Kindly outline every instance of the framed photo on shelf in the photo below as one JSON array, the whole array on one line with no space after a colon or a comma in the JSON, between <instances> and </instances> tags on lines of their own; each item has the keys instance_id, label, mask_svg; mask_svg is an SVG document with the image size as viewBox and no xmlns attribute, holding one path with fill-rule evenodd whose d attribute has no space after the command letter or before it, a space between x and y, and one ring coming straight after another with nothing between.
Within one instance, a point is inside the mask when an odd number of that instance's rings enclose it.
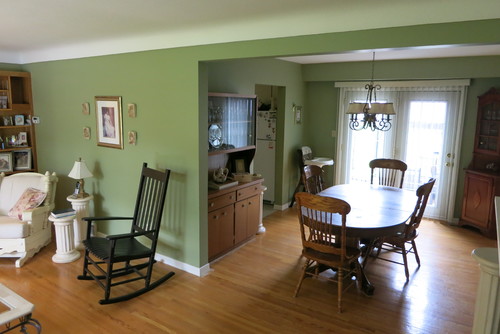
<instances>
[{"instance_id":1,"label":"framed photo on shelf","mask_svg":"<svg viewBox=\"0 0 500 334\"><path fill-rule=\"evenodd\" d=\"M12 156L12 152L6 152L4 153L0 153L0 172L11 172L13 171Z\"/></svg>"},{"instance_id":2,"label":"framed photo on shelf","mask_svg":"<svg viewBox=\"0 0 500 334\"><path fill-rule=\"evenodd\" d=\"M14 118L14 122L16 126L20 126L24 125L24 115L15 115Z\"/></svg>"},{"instance_id":3,"label":"framed photo on shelf","mask_svg":"<svg viewBox=\"0 0 500 334\"><path fill-rule=\"evenodd\" d=\"M17 140L18 145L21 146L26 146L28 142L27 137L27 132L19 132Z\"/></svg>"},{"instance_id":4,"label":"framed photo on shelf","mask_svg":"<svg viewBox=\"0 0 500 334\"><path fill-rule=\"evenodd\" d=\"M12 121L12 117L10 116L3 116L2 121L3 119L3 125L5 126L9 126L13 125Z\"/></svg>"},{"instance_id":5,"label":"framed photo on shelf","mask_svg":"<svg viewBox=\"0 0 500 334\"><path fill-rule=\"evenodd\" d=\"M96 96L95 99L96 103L97 133L97 145L112 148L123 149L122 115L121 97L117 96Z\"/></svg>"},{"instance_id":6,"label":"framed photo on shelf","mask_svg":"<svg viewBox=\"0 0 500 334\"><path fill-rule=\"evenodd\" d=\"M31 169L31 149L24 149L22 150L17 150L12 152L13 154L14 166L14 170L27 170Z\"/></svg>"}]
</instances>

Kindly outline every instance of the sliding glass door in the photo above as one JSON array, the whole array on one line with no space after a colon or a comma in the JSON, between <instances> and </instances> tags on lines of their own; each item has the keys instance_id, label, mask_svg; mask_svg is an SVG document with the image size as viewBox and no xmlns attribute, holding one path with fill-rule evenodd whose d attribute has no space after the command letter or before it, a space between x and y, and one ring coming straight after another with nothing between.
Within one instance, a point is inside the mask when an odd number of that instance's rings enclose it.
<instances>
[{"instance_id":1,"label":"sliding glass door","mask_svg":"<svg viewBox=\"0 0 500 334\"><path fill-rule=\"evenodd\" d=\"M438 92L420 91L391 91L379 93L378 100L389 100L394 102L397 115L394 119L392 129L386 132L366 130L356 131L348 129L348 117L343 115L342 125L345 129L339 143L343 146L339 150L341 156L340 171L337 181L341 183L370 182L370 171L368 165L369 161L376 158L393 158L405 161L408 166L403 187L410 190L415 190L431 178L436 178L436 182L426 209L426 216L433 218L445 220L452 220L453 201L452 190L456 185L452 176L457 174L457 167L454 161L459 148L460 142L457 130L462 126L460 121L462 117L460 113L461 93L456 91L442 91ZM363 92L357 91L345 92L344 109L350 101L363 100Z\"/></svg>"}]
</instances>

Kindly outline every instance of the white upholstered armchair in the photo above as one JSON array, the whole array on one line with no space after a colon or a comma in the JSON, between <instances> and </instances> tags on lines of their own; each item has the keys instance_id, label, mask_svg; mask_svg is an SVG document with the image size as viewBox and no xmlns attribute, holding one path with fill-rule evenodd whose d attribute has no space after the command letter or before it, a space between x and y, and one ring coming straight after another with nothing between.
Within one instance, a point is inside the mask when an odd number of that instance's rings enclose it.
<instances>
[{"instance_id":1,"label":"white upholstered armchair","mask_svg":"<svg viewBox=\"0 0 500 334\"><path fill-rule=\"evenodd\" d=\"M27 172L5 176L4 172L0 174L0 257L8 257L19 258L15 263L16 267L21 267L27 259L31 257L51 241L51 225L47 218L54 207L57 178L55 173L51 174L47 172L43 174Z\"/></svg>"}]
</instances>

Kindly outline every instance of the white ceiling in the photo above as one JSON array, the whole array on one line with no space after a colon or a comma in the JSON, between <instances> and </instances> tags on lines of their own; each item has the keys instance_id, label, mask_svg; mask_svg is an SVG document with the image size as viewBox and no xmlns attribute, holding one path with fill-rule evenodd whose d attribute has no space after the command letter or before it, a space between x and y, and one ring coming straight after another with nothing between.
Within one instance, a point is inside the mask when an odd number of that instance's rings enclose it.
<instances>
[{"instance_id":1,"label":"white ceiling","mask_svg":"<svg viewBox=\"0 0 500 334\"><path fill-rule=\"evenodd\" d=\"M338 0L46 0L0 0L0 62L15 63L24 63L176 47L277 37L281 37L432 23L500 18L500 0L421 0L417 1L389 0L358 0L354 1ZM395 50L377 50L377 59L393 59L403 57L425 57L431 54L447 52L449 56L488 54L500 54L497 46L466 47L438 49L434 48ZM326 57L289 59L300 62L371 60L371 49L364 53L360 52Z\"/></svg>"}]
</instances>

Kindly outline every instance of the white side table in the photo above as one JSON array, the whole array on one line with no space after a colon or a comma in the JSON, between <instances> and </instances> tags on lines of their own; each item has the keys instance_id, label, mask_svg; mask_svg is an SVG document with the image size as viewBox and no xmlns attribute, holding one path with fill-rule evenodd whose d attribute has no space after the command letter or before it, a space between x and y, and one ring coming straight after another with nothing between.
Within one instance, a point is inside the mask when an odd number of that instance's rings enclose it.
<instances>
[{"instance_id":1,"label":"white side table","mask_svg":"<svg viewBox=\"0 0 500 334\"><path fill-rule=\"evenodd\" d=\"M478 248L473 250L472 256L479 264L481 272L478 286L472 334L497 334L500 330L500 294L499 265L498 252L497 248Z\"/></svg>"},{"instance_id":2,"label":"white side table","mask_svg":"<svg viewBox=\"0 0 500 334\"><path fill-rule=\"evenodd\" d=\"M56 254L52 256L52 261L56 263L68 263L76 260L80 257L80 253L75 249L73 226L73 222L75 218L75 215L59 218L49 217L49 220L54 223L55 228L57 251L56 249Z\"/></svg>"},{"instance_id":3,"label":"white side table","mask_svg":"<svg viewBox=\"0 0 500 334\"><path fill-rule=\"evenodd\" d=\"M82 242L85 239L87 228L86 224L82 220L83 217L89 217L89 202L93 199L92 195L82 198L73 198L72 196L68 196L67 199L71 204L73 209L77 212L74 221L74 240L76 249L81 250L84 248Z\"/></svg>"}]
</instances>

